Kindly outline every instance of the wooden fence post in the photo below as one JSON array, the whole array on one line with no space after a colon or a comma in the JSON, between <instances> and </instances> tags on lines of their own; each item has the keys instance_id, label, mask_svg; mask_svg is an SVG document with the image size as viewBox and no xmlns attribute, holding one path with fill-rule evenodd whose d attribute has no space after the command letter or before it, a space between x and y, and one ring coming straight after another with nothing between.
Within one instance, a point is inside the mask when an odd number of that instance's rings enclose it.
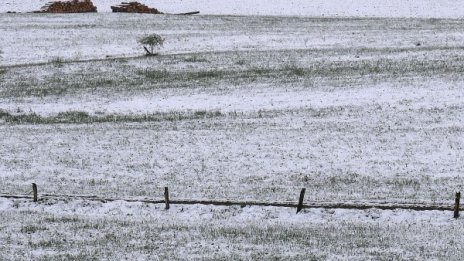
<instances>
[{"instance_id":1,"label":"wooden fence post","mask_svg":"<svg viewBox=\"0 0 464 261\"><path fill-rule=\"evenodd\" d=\"M295 213L299 213L302 209L303 207L303 203L305 192L305 188L303 188L300 193L299 202L298 201L297 212Z\"/></svg>"},{"instance_id":2,"label":"wooden fence post","mask_svg":"<svg viewBox=\"0 0 464 261\"><path fill-rule=\"evenodd\" d=\"M165 208L167 211L170 207L169 202L169 194L168 187L165 187L165 193L164 191L165 201Z\"/></svg>"},{"instance_id":3,"label":"wooden fence post","mask_svg":"<svg viewBox=\"0 0 464 261\"><path fill-rule=\"evenodd\" d=\"M455 196L454 214L454 218L458 219L457 218L459 217L460 201L460 196L461 196L460 192L457 192Z\"/></svg>"},{"instance_id":4,"label":"wooden fence post","mask_svg":"<svg viewBox=\"0 0 464 261\"><path fill-rule=\"evenodd\" d=\"M38 201L38 196L37 187L36 183L32 183L33 195L33 201L36 202Z\"/></svg>"}]
</instances>

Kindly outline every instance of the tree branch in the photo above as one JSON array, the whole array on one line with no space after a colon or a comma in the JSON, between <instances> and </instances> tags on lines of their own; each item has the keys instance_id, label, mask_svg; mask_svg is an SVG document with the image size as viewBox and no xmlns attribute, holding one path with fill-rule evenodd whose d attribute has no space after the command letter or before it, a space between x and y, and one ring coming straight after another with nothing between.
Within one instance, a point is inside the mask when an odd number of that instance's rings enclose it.
<instances>
[{"instance_id":1,"label":"tree branch","mask_svg":"<svg viewBox=\"0 0 464 261\"><path fill-rule=\"evenodd\" d=\"M152 55L152 51L151 53L144 45L143 47L147 53L148 55Z\"/></svg>"}]
</instances>

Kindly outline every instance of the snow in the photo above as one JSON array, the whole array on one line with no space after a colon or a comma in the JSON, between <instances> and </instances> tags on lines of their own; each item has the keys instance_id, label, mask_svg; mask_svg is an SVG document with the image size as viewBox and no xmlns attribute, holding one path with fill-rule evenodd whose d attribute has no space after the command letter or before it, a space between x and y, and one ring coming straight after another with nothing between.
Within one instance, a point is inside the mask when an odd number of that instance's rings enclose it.
<instances>
[{"instance_id":1,"label":"snow","mask_svg":"<svg viewBox=\"0 0 464 261\"><path fill-rule=\"evenodd\" d=\"M74 199L46 199L41 203L34 203L29 200L19 199L12 200L10 199L0 198L0 209L4 211L12 208L15 202L20 204L18 211L23 210L41 211L42 212L61 216L77 214L99 217L100 216L127 216L165 218L175 217L193 224L207 221L211 221L217 218L214 212L221 212L229 210L231 212L228 218L229 222L238 224L244 222L259 222L263 220L270 219L278 222L303 223L307 223L309 219L313 223L323 223L329 220L336 220L342 222L369 222L373 220L376 222L384 222L399 223L411 221L416 222L422 222L426 221L431 222L437 225L443 224L447 224L453 220L452 211L424 211L402 210L387 210L371 209L365 210L329 209L316 208L306 209L295 215L295 209L282 207L260 207L256 206L234 207L199 205L172 205L168 211L164 210L164 204L150 204L139 202L128 202L121 200L106 202L90 201Z\"/></svg>"},{"instance_id":2,"label":"snow","mask_svg":"<svg viewBox=\"0 0 464 261\"><path fill-rule=\"evenodd\" d=\"M319 17L409 17L462 18L464 8L456 1L295 0L289 1L162 0L141 2L168 12L201 11L201 15L189 17L110 14L75 14L71 15L1 14L0 63L0 111L20 116L32 113L50 118L62 112L83 111L98 117L113 115L132 117L159 113L188 115L197 112L220 112L219 116L139 122L116 122L65 124L0 123L0 165L1 193L30 195L30 182L38 183L40 193L81 195L86 194L115 198L162 198L163 186L170 186L171 198L226 199L272 201L295 201L302 186L307 188L306 201L452 203L455 192L463 188L461 177L464 167L462 66L464 32L461 20L375 19L323 19ZM66 198L49 199L34 203L29 200L0 198L0 260L57 259L163 260L182 259L280 259L377 260L462 258L463 219L453 220L451 211L309 209L295 215L295 209L268 207L225 207L198 205L174 205L167 211L159 205L124 201L102 202ZM152 59L142 57L136 39L154 29L168 39L161 55ZM0 7L0 12L37 10L45 1L8 1ZM101 12L108 12L114 1L94 1ZM124 58L79 62L83 59L103 59L107 56Z\"/></svg>"},{"instance_id":3,"label":"snow","mask_svg":"<svg viewBox=\"0 0 464 261\"><path fill-rule=\"evenodd\" d=\"M225 113L236 112L248 113L265 108L269 110L295 110L301 108L323 109L329 104L335 107L358 106L373 104L397 104L401 110L411 108L408 104L403 103L405 98L416 101L414 105L416 109L444 108L460 104L462 97L462 91L451 86L446 87L433 82L428 82L427 87L423 86L415 88L396 88L387 84L381 84L367 88L343 90L335 92L299 90L284 90L266 86L259 87L255 85L249 92L245 93L241 90L232 91L226 94L218 94L212 95L207 93L186 95L176 95L162 96L158 94L138 96L132 96L125 99L115 100L114 99L76 102L72 101L59 101L52 103L38 101L34 99L19 103L15 101L2 101L2 109L12 112L18 111L35 113L44 116L54 116L61 112L72 111L84 111L92 115L96 113L101 114L152 114L162 112L189 111L217 111ZM395 92L390 91L395 88ZM442 91L446 88L448 91Z\"/></svg>"},{"instance_id":4,"label":"snow","mask_svg":"<svg viewBox=\"0 0 464 261\"><path fill-rule=\"evenodd\" d=\"M448 202L453 193L463 187L457 180L463 168L461 121L463 113L461 61L462 21L456 20L302 18L298 17L158 16L144 23L144 15L136 16L115 14L43 16L29 14L16 17L15 22L3 27L8 37L0 39L8 49L2 56L15 66L4 65L1 70L1 109L13 115L35 114L46 117L53 117L64 112L87 112L93 117L106 119L102 124L3 124L0 133L10 138L2 141L1 149L3 166L0 175L9 193L27 192L29 183L35 180L50 193L95 194L112 197L116 190L121 196L148 196L164 185L176 184L175 193L182 197L269 200L292 200L302 185L308 188L308 198L315 200L390 200L432 202ZM128 54L124 58L74 62L73 57L64 57L64 62L45 62L55 56L54 51L39 58L33 54L46 50L78 52L91 58L102 58L101 44L111 43L106 51L109 55L141 49L135 42L137 36L156 28L169 39L160 56L150 58ZM198 112L210 112L213 117L192 117ZM154 121L143 121L143 115L155 115ZM20 43L37 43L29 50ZM129 120L111 122L112 117ZM23 35L18 43L14 35ZM114 41L106 39L113 33ZM14 16L4 16L8 22ZM35 32L29 38L27 31Z\"/></svg>"},{"instance_id":5,"label":"snow","mask_svg":"<svg viewBox=\"0 0 464 261\"><path fill-rule=\"evenodd\" d=\"M387 17L462 18L464 13L464 7L459 1L449 0L442 0L438 1L432 0L346 0L342 1L338 0L272 0L258 1L236 0L140 0L141 3L168 13L177 13L193 11L200 11L202 15L273 15L296 16L359 17ZM28 12L37 10L50 0L6 0L6 2L0 6L0 14L7 11ZM117 1L109 0L95 0L92 2L96 5L99 12L111 12L110 6L118 3Z\"/></svg>"},{"instance_id":6,"label":"snow","mask_svg":"<svg viewBox=\"0 0 464 261\"><path fill-rule=\"evenodd\" d=\"M80 259L97 258L142 260L208 258L226 258L257 259L257 255L264 258L274 257L302 259L313 257L340 260L394 258L423 259L427 257L440 259L451 255L458 258L462 256L459 246L461 235L462 220L453 220L451 211L425 211L419 212L403 210L381 211L375 209L365 210L339 210L309 209L296 214L294 209L265 207L217 207L197 205L187 206L172 205L169 210L164 210L162 205L131 203L120 201L106 203L75 200L50 200L34 203L24 200L0 199L0 205L10 205L15 207L1 210L0 217L10 225L3 228L0 238L7 245L1 244L1 258L10 259L21 256L29 259L79 255ZM140 251L140 246L146 246Z\"/></svg>"}]
</instances>

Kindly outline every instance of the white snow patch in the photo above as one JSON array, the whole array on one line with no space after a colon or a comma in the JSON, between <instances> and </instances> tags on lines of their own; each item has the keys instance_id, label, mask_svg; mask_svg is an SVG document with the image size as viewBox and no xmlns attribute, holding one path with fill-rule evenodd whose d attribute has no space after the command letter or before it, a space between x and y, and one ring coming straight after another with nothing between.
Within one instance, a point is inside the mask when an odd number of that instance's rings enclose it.
<instances>
[{"instance_id":1,"label":"white snow patch","mask_svg":"<svg viewBox=\"0 0 464 261\"><path fill-rule=\"evenodd\" d=\"M26 112L32 112L44 116L49 116L68 111L83 111L93 114L97 113L112 114L149 114L161 112L186 111L196 111L249 112L261 110L280 110L306 108L324 108L330 106L359 106L373 104L396 104L400 106L406 100L414 101L415 108L425 108L449 106L460 103L462 95L461 89L456 89L451 86L444 86L445 83L435 83L431 81L430 86L417 88L412 87L404 88L387 84L381 84L374 86L333 91L286 89L271 87L260 87L246 88L246 93L241 89L227 93L212 95L208 93L203 93L187 95L173 95L145 94L141 96L136 95L121 99L106 99L102 97L90 97L83 101L62 99L55 102L43 101L36 99L24 100L20 103L14 101L0 100L2 109L13 113L17 111ZM412 105L405 104L406 108Z\"/></svg>"}]
</instances>

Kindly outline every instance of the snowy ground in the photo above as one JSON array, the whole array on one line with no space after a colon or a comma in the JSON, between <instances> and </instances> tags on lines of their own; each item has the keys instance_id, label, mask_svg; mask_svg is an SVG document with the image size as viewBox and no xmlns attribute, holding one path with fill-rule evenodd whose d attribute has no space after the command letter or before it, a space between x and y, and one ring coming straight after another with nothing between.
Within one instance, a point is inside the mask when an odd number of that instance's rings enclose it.
<instances>
[{"instance_id":1,"label":"snowy ground","mask_svg":"<svg viewBox=\"0 0 464 261\"><path fill-rule=\"evenodd\" d=\"M244 199L278 201L296 200L300 189L307 187L306 200L452 203L454 192L461 190L464 166L463 103L463 21L450 19L372 19L248 16L157 16L106 14L65 15L1 14L0 63L0 136L0 193L29 194L32 181L38 184L40 193L48 193L161 199L164 186L169 186L172 198ZM0 199L0 242L0 259L90 259L188 259L310 259L441 259L448 257L462 259L462 222L451 218L452 212L308 210L296 216L293 209L237 207L176 206L165 212L163 206L121 202L101 203L74 200L49 200L36 204L23 200ZM137 37L155 31L168 39L159 57L145 58L136 42Z\"/></svg>"},{"instance_id":2,"label":"snowy ground","mask_svg":"<svg viewBox=\"0 0 464 261\"><path fill-rule=\"evenodd\" d=\"M373 209L364 211L314 209L295 215L294 209L259 207L214 207L197 205L189 206L173 206L168 212L160 206L137 203L114 202L110 203L56 200L35 204L29 201L0 199L0 241L0 255L3 259L79 260L272 260L462 260L464 251L461 243L463 220L454 220L448 212L430 211L421 212L407 211L382 211Z\"/></svg>"}]
</instances>

